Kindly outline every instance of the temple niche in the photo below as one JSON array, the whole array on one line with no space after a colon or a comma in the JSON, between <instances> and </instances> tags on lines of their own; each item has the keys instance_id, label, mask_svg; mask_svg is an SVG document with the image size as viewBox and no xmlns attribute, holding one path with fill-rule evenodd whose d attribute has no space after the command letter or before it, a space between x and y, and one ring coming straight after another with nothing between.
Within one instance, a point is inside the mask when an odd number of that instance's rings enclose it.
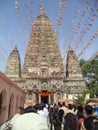
<instances>
[{"instance_id":1,"label":"temple niche","mask_svg":"<svg viewBox=\"0 0 98 130\"><path fill-rule=\"evenodd\" d=\"M34 24L32 28L28 44L26 49L26 53L24 59L24 63L21 69L21 63L19 53L17 48L15 47L8 58L8 59L5 70L5 75L6 75L13 81L26 91L27 95L26 96L26 101L28 100L32 100L37 103L42 103L40 102L49 103L56 103L60 101L64 101L66 100L66 96L65 96L67 93L67 96L72 97L76 94L81 94L86 88L85 82L83 79L82 73L76 56L73 50L71 49L68 50L66 65L66 71L64 72L63 62L57 41L57 37L53 28L52 22L46 14L44 8L45 7L42 7L39 14L35 20Z\"/></svg>"}]
</instances>

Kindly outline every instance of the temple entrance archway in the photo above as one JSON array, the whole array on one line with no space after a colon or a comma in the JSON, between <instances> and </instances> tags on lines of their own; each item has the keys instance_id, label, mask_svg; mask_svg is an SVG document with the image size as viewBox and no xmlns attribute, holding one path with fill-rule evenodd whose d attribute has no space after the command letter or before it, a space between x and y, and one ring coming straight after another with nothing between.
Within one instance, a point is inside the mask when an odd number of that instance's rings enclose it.
<instances>
[{"instance_id":1,"label":"temple entrance archway","mask_svg":"<svg viewBox=\"0 0 98 130\"><path fill-rule=\"evenodd\" d=\"M41 96L41 103L45 103L48 104L49 102L49 97L47 96Z\"/></svg>"},{"instance_id":2,"label":"temple entrance archway","mask_svg":"<svg viewBox=\"0 0 98 130\"><path fill-rule=\"evenodd\" d=\"M53 101L54 96L53 92L43 91L38 93L37 93L39 101L37 102L42 103L50 104L54 102Z\"/></svg>"}]
</instances>

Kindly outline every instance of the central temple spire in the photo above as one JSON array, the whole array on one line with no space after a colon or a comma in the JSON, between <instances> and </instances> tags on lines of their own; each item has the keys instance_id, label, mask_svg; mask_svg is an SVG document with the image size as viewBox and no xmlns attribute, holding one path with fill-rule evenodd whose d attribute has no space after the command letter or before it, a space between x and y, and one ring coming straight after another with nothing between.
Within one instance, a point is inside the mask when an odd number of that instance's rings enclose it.
<instances>
[{"instance_id":1,"label":"central temple spire","mask_svg":"<svg viewBox=\"0 0 98 130\"><path fill-rule=\"evenodd\" d=\"M40 15L46 15L45 12L43 5L40 5Z\"/></svg>"},{"instance_id":2,"label":"central temple spire","mask_svg":"<svg viewBox=\"0 0 98 130\"><path fill-rule=\"evenodd\" d=\"M22 75L23 77L27 77L31 78L35 76L35 75L39 76L43 77L42 76L46 77L46 76L50 77L48 76L55 77L53 76L63 77L64 73L64 71L62 65L62 60L61 56L57 42L56 34L55 33L53 29L53 26L51 21L47 16L45 12L44 8L41 4L40 7L40 13L36 19L33 28L34 29L31 33L29 42L27 48L26 53L22 70Z\"/></svg>"}]
</instances>

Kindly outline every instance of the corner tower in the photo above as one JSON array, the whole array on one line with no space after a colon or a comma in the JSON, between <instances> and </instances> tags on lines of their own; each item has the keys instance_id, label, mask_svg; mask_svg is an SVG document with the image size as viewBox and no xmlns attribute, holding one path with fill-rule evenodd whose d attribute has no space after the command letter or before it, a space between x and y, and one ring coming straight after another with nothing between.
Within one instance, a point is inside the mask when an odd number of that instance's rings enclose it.
<instances>
[{"instance_id":1,"label":"corner tower","mask_svg":"<svg viewBox=\"0 0 98 130\"><path fill-rule=\"evenodd\" d=\"M69 94L80 94L87 88L85 82L83 78L82 72L80 67L79 64L77 57L75 54L75 53L71 47L69 47L68 54L67 54L66 69L66 93Z\"/></svg>"},{"instance_id":2,"label":"corner tower","mask_svg":"<svg viewBox=\"0 0 98 130\"><path fill-rule=\"evenodd\" d=\"M21 64L19 52L18 53L17 47L15 47L10 54L8 58L7 63L5 68L5 72L4 72L6 76L10 78L11 80L16 81L20 79L21 77Z\"/></svg>"}]
</instances>

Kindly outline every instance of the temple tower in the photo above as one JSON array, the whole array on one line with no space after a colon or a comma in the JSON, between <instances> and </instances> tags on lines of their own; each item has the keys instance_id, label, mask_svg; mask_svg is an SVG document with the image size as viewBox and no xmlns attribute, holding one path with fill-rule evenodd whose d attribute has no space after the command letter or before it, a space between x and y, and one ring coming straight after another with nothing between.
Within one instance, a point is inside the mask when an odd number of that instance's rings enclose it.
<instances>
[{"instance_id":1,"label":"temple tower","mask_svg":"<svg viewBox=\"0 0 98 130\"><path fill-rule=\"evenodd\" d=\"M65 83L67 87L66 88L66 93L69 94L80 94L86 89L86 85L84 80L83 77L81 69L79 65L79 63L77 57L74 52L72 48L70 47L69 46L68 54L67 54L66 69L66 83Z\"/></svg>"},{"instance_id":2,"label":"temple tower","mask_svg":"<svg viewBox=\"0 0 98 130\"><path fill-rule=\"evenodd\" d=\"M15 47L10 54L8 58L5 70L5 75L11 79L16 81L20 79L21 75L21 64L20 57L17 47Z\"/></svg>"},{"instance_id":3,"label":"temple tower","mask_svg":"<svg viewBox=\"0 0 98 130\"><path fill-rule=\"evenodd\" d=\"M45 12L43 6L40 6L40 11L39 15L35 20L34 24L32 28L29 40L27 47L21 74L21 80L17 81L13 80L16 82L27 92L26 98L27 102L28 100L32 100L39 103L41 102L50 103L54 103L58 102L58 100L62 99L64 95L64 85L63 81L64 77L64 69L62 64L62 60L59 48L58 46L56 34L55 34L51 20L47 17Z\"/></svg>"},{"instance_id":4,"label":"temple tower","mask_svg":"<svg viewBox=\"0 0 98 130\"><path fill-rule=\"evenodd\" d=\"M53 28L52 22L50 20L46 15L44 9L42 5L40 8L40 13L38 17L36 19L32 28L30 37L26 52L25 59L24 58L24 63L22 71L22 77L25 78L31 78L36 76L45 77L52 77L56 76L63 77L64 75L64 70L62 68L62 61L61 56L57 42L57 38Z\"/></svg>"}]
</instances>

